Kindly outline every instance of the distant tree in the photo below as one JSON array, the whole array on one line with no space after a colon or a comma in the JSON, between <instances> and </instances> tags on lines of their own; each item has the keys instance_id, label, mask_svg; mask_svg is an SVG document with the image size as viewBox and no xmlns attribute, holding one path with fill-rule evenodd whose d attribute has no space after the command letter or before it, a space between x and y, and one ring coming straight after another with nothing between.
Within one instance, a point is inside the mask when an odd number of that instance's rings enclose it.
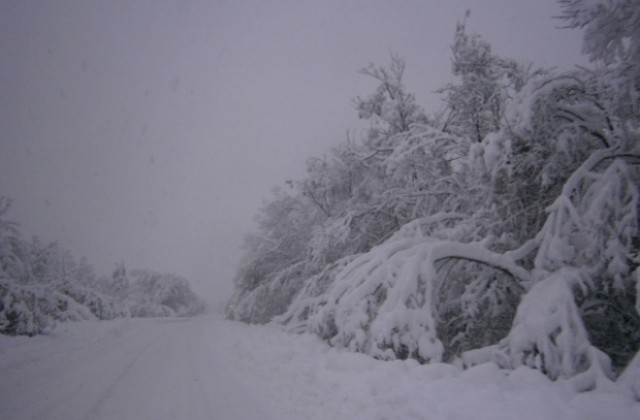
<instances>
[{"instance_id":1,"label":"distant tree","mask_svg":"<svg viewBox=\"0 0 640 420\"><path fill-rule=\"evenodd\" d=\"M130 280L127 275L127 271L125 267L125 263L117 263L110 279L105 281L108 281L107 291L111 294L122 299L126 297L129 291L130 287Z\"/></svg>"},{"instance_id":2,"label":"distant tree","mask_svg":"<svg viewBox=\"0 0 640 420\"><path fill-rule=\"evenodd\" d=\"M37 270L41 267L43 273L48 272L48 260L38 261L34 259L38 252L33 250L28 242L22 239L17 224L6 220L5 215L10 206L10 199L1 196L0 201L0 333L12 335L32 335L39 334L61 321L88 319L92 317L90 310L58 290L57 284L48 284L45 279L36 277L41 273Z\"/></svg>"},{"instance_id":3,"label":"distant tree","mask_svg":"<svg viewBox=\"0 0 640 420\"><path fill-rule=\"evenodd\" d=\"M133 270L131 274L134 278L128 298L129 308L132 316L149 317L174 315L179 316L190 316L197 315L204 311L204 305L191 289L187 280L179 276L171 274L163 274L147 270Z\"/></svg>"},{"instance_id":4,"label":"distant tree","mask_svg":"<svg viewBox=\"0 0 640 420\"><path fill-rule=\"evenodd\" d=\"M8 197L0 196L0 277L4 277L14 279L20 279L24 277L26 269L23 252L23 247L21 241L17 223L7 220L6 215L11 205L11 201Z\"/></svg>"},{"instance_id":5,"label":"distant tree","mask_svg":"<svg viewBox=\"0 0 640 420\"><path fill-rule=\"evenodd\" d=\"M86 287L98 288L97 277L94 268L89 261L87 257L83 256L80 259L77 265L74 275L78 283Z\"/></svg>"},{"instance_id":6,"label":"distant tree","mask_svg":"<svg viewBox=\"0 0 640 420\"><path fill-rule=\"evenodd\" d=\"M196 315L204 311L204 305L191 290L186 280L177 276L154 274L146 275L136 284L138 293L130 293L132 289L123 264L118 264L111 279L97 279L93 268L86 258L81 258L78 263L69 250L54 242L44 245L35 235L31 241L22 240L17 224L4 219L11 201L0 196L0 334L19 335L37 335L61 322L94 319L110 319L129 316L167 316L171 315L186 316Z\"/></svg>"}]
</instances>

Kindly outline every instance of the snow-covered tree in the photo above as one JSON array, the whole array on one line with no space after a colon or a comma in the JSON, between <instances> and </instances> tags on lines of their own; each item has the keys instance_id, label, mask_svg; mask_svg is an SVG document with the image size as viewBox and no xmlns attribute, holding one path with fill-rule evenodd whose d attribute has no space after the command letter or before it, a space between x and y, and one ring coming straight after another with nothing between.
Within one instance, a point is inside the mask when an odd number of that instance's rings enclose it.
<instances>
[{"instance_id":1,"label":"snow-covered tree","mask_svg":"<svg viewBox=\"0 0 640 420\"><path fill-rule=\"evenodd\" d=\"M622 119L637 122L640 117L640 16L637 2L633 0L590 1L586 0L558 0L563 12L562 16L570 28L579 28L584 31L583 42L583 52L600 68L596 71L606 78L602 99L610 103L609 111Z\"/></svg>"},{"instance_id":2,"label":"snow-covered tree","mask_svg":"<svg viewBox=\"0 0 640 420\"><path fill-rule=\"evenodd\" d=\"M0 201L0 333L14 335L33 335L38 334L53 326L57 322L71 320L80 320L93 318L90 310L59 289L58 284L53 283L49 284L37 276L41 267L44 273L48 271L47 261L37 261L38 250L32 248L31 244L21 238L17 224L6 220L5 215L10 205L10 200L3 197Z\"/></svg>"},{"instance_id":3,"label":"snow-covered tree","mask_svg":"<svg viewBox=\"0 0 640 420\"><path fill-rule=\"evenodd\" d=\"M99 284L102 290L113 296L123 299L128 295L130 288L130 280L127 274L127 271L124 263L121 262L116 264L116 266L110 278L103 278Z\"/></svg>"},{"instance_id":4,"label":"snow-covered tree","mask_svg":"<svg viewBox=\"0 0 640 420\"><path fill-rule=\"evenodd\" d=\"M27 262L25 260L25 248L21 239L17 223L5 219L7 213L11 205L11 201L8 197L0 196L0 277L15 279L21 279L28 274Z\"/></svg>"},{"instance_id":5,"label":"snow-covered tree","mask_svg":"<svg viewBox=\"0 0 640 420\"><path fill-rule=\"evenodd\" d=\"M132 270L133 279L127 301L132 316L143 317L172 316L192 316L201 313L204 309L204 305L191 289L187 280L179 276L171 274L163 274L147 270Z\"/></svg>"},{"instance_id":6,"label":"snow-covered tree","mask_svg":"<svg viewBox=\"0 0 640 420\"><path fill-rule=\"evenodd\" d=\"M129 316L165 316L174 315L185 316L196 315L204 310L204 305L191 290L186 280L177 276L142 273L132 290L123 264L118 265L111 279L97 279L93 268L85 257L77 261L69 251L56 242L45 245L35 236L30 242L21 238L18 225L4 218L11 202L6 198L0 198L0 334L31 335L39 334L60 322L93 319L110 319Z\"/></svg>"},{"instance_id":7,"label":"snow-covered tree","mask_svg":"<svg viewBox=\"0 0 640 420\"><path fill-rule=\"evenodd\" d=\"M446 115L442 128L443 131L468 136L478 142L482 141L488 133L496 131L500 128L506 102L511 94L521 88L524 83L525 73L524 69L513 60L505 60L493 54L490 45L477 34L469 35L466 31L466 22L457 24L452 51L452 73L460 78L460 84L450 84L439 91L445 95Z\"/></svg>"},{"instance_id":8,"label":"snow-covered tree","mask_svg":"<svg viewBox=\"0 0 640 420\"><path fill-rule=\"evenodd\" d=\"M621 0L602 2L560 0L569 26L586 28L585 51L594 60L595 70L581 68L562 73L521 66L492 54L490 46L477 35L467 35L464 23L457 27L453 49L453 72L462 82L443 88L448 115L427 120L400 83L405 65L395 57L389 70L371 65L365 73L381 82L373 96L355 101L361 117L372 119L372 126L361 143L349 142L328 158L314 160L310 177L296 185L321 217L314 220L296 258L258 277L260 285L251 292L253 298L235 301L248 316L243 320L265 322L270 315L293 331L312 331L330 343L384 359L413 358L422 362L453 361L466 367L491 360L508 369L524 365L541 371L551 378L571 378L579 391L610 386L612 380L636 355L640 346L640 274L640 127L637 50L640 4ZM261 266L274 263L262 252ZM620 17L620 29L613 24Z\"/></svg>"},{"instance_id":9,"label":"snow-covered tree","mask_svg":"<svg viewBox=\"0 0 640 420\"><path fill-rule=\"evenodd\" d=\"M393 53L391 59L391 64L387 67L376 65L372 63L360 70L361 74L372 77L380 83L373 94L365 98L356 97L355 104L360 118L367 119L373 124L369 132L369 141L372 146L384 148L393 136L395 134L408 131L414 123L426 123L426 117L421 107L417 105L413 94L407 93L403 84L403 77L405 69L405 61Z\"/></svg>"},{"instance_id":10,"label":"snow-covered tree","mask_svg":"<svg viewBox=\"0 0 640 420\"><path fill-rule=\"evenodd\" d=\"M264 204L256 219L259 227L259 233L247 235L244 245L246 253L235 279L236 293L228 307L228 315L236 319L258 322L267 322L272 316L283 312L290 301L291 295L301 288L302 278L293 275L301 270L290 270L290 266L297 266L304 272L304 268L297 265L306 258L313 227L317 218L323 218L321 210L315 210L308 198L279 190L274 190L273 200ZM286 287L273 287L272 282L279 278L286 281ZM257 311L253 306L259 307L263 303L263 308Z\"/></svg>"}]
</instances>

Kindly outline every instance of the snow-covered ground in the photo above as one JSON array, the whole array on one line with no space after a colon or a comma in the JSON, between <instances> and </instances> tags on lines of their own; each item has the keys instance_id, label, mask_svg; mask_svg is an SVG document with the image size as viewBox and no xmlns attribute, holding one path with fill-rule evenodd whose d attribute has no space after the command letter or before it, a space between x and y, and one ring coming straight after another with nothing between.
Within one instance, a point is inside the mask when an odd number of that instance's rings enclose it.
<instances>
[{"instance_id":1,"label":"snow-covered ground","mask_svg":"<svg viewBox=\"0 0 640 420\"><path fill-rule=\"evenodd\" d=\"M313 336L299 336L285 333L273 327L249 326L212 317L190 319L123 319L114 321L71 323L60 326L49 334L32 338L15 338L0 336L0 419L155 419L215 419L222 420L253 419L293 420L310 419L475 419L640 419L640 404L621 393L596 392L576 394L567 382L551 383L542 375L526 368L505 373L489 363L464 371L442 364L421 366L411 361L380 362L367 356L330 348Z\"/></svg>"}]
</instances>

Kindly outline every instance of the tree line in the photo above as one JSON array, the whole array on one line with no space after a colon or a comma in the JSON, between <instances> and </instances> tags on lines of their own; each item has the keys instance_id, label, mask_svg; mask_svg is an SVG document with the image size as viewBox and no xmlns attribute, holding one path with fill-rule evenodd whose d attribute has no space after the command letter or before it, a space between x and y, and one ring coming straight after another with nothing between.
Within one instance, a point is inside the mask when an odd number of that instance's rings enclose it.
<instances>
[{"instance_id":1,"label":"tree line","mask_svg":"<svg viewBox=\"0 0 640 420\"><path fill-rule=\"evenodd\" d=\"M45 245L35 236L30 240L23 239L18 224L5 219L11 203L7 197L0 197L0 333L10 335L36 335L48 330L59 322L95 319L105 320L124 317L192 316L204 312L204 304L191 289L187 280L177 275L163 274L148 270L134 270L128 272L123 263L117 264L111 276L98 276L86 258L77 259L56 241Z\"/></svg>"},{"instance_id":2,"label":"tree line","mask_svg":"<svg viewBox=\"0 0 640 420\"><path fill-rule=\"evenodd\" d=\"M329 343L383 359L412 358L421 362L448 361L468 366L490 360L506 368L530 365L552 378L573 377L579 389L590 389L617 375L636 355L640 346L640 238L638 232L640 201L640 4L622 0L595 3L581 0L558 0L566 26L583 30L585 52L593 65L561 72L500 57L480 35L468 33L465 20L457 25L451 49L453 82L441 88L443 110L428 115L402 83L406 62L394 54L387 66L371 64L359 72L375 81L375 91L353 101L359 117L370 121L370 128L359 137L352 135L325 155L307 160L307 176L277 189L256 215L258 230L245 238L245 253L235 279L236 291L226 310L230 318L253 323L277 322L296 332L313 332Z\"/></svg>"}]
</instances>

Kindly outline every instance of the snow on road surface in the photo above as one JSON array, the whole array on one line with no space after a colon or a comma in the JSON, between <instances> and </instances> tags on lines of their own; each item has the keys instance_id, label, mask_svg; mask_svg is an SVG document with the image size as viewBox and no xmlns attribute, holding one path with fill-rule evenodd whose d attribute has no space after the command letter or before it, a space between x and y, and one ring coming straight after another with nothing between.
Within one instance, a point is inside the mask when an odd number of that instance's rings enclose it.
<instances>
[{"instance_id":1,"label":"snow on road surface","mask_svg":"<svg viewBox=\"0 0 640 420\"><path fill-rule=\"evenodd\" d=\"M274 327L249 326L212 317L190 319L127 319L105 322L88 322L62 325L48 335L31 338L0 337L0 419L119 419L239 420L366 419L636 419L640 418L640 405L623 392L575 394L567 382L552 383L539 373L525 368L506 373L489 363L463 372L449 365L440 364L421 366L411 361L381 362L367 356L330 348L314 337L287 334Z\"/></svg>"},{"instance_id":2,"label":"snow on road surface","mask_svg":"<svg viewBox=\"0 0 640 420\"><path fill-rule=\"evenodd\" d=\"M121 320L101 323L69 324L66 332L58 331L52 336L23 339L3 340L0 355L0 419L255 419L270 418L263 406L250 395L241 383L236 382L234 373L223 356L216 352L214 323L201 319Z\"/></svg>"}]
</instances>

